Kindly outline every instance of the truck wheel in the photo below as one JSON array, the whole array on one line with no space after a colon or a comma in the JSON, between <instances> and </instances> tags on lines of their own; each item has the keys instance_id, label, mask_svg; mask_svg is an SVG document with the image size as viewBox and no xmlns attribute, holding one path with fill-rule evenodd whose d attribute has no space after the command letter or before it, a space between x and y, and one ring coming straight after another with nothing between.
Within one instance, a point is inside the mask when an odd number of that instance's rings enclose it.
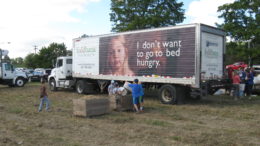
<instances>
[{"instance_id":1,"label":"truck wheel","mask_svg":"<svg viewBox=\"0 0 260 146\"><path fill-rule=\"evenodd\" d=\"M176 94L177 96L176 92L176 88L174 86L167 84L169 85L163 85L159 90L159 95L160 99L163 104L174 104L176 101Z\"/></svg>"},{"instance_id":2,"label":"truck wheel","mask_svg":"<svg viewBox=\"0 0 260 146\"><path fill-rule=\"evenodd\" d=\"M76 89L77 93L82 94L84 94L85 93L86 85L84 81L83 80L79 80L76 84Z\"/></svg>"},{"instance_id":3,"label":"truck wheel","mask_svg":"<svg viewBox=\"0 0 260 146\"><path fill-rule=\"evenodd\" d=\"M17 78L15 84L17 87L23 87L25 84L25 80L22 78Z\"/></svg>"},{"instance_id":4,"label":"truck wheel","mask_svg":"<svg viewBox=\"0 0 260 146\"><path fill-rule=\"evenodd\" d=\"M53 91L57 91L57 89L55 79L51 79L50 84L49 82L50 88L50 90Z\"/></svg>"}]
</instances>

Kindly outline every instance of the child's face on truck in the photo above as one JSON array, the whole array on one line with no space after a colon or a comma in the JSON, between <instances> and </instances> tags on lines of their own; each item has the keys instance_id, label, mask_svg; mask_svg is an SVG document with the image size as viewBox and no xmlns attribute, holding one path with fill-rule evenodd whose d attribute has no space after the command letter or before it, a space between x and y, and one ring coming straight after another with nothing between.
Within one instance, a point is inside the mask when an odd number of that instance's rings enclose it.
<instances>
[{"instance_id":1,"label":"child's face on truck","mask_svg":"<svg viewBox=\"0 0 260 146\"><path fill-rule=\"evenodd\" d=\"M116 38L112 40L112 46L110 51L108 52L110 53L109 56L110 56L109 59L111 67L115 70L119 70L124 67L125 60L126 60L128 56L127 57L126 49L124 45L124 38L122 37L118 37L120 38Z\"/></svg>"}]
</instances>

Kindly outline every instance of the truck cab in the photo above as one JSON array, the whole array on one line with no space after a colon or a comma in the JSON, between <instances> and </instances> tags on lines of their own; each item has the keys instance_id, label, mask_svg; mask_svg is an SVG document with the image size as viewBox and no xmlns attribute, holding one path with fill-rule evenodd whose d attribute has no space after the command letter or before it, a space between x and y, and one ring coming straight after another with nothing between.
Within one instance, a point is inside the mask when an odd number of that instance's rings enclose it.
<instances>
[{"instance_id":1,"label":"truck cab","mask_svg":"<svg viewBox=\"0 0 260 146\"><path fill-rule=\"evenodd\" d=\"M25 72L19 71L15 71L15 70L12 64L11 64L7 62L1 62L0 65L1 65L0 68L0 84L2 84L10 86L16 86L21 87L25 85L25 84L28 80L28 78Z\"/></svg>"},{"instance_id":2,"label":"truck cab","mask_svg":"<svg viewBox=\"0 0 260 146\"><path fill-rule=\"evenodd\" d=\"M48 78L48 81L52 91L58 90L56 89L60 87L65 88L70 88L72 85L73 80L72 79L72 56L66 56L64 57L58 57L56 63L55 67L56 68L52 69L51 73Z\"/></svg>"},{"instance_id":3,"label":"truck cab","mask_svg":"<svg viewBox=\"0 0 260 146\"><path fill-rule=\"evenodd\" d=\"M8 50L4 50L0 49L0 84L7 85L11 87L16 86L21 87L25 85L25 84L28 80L28 78L25 72L21 71L15 71L14 66L8 62L4 61L2 58L3 56L8 55Z\"/></svg>"}]
</instances>

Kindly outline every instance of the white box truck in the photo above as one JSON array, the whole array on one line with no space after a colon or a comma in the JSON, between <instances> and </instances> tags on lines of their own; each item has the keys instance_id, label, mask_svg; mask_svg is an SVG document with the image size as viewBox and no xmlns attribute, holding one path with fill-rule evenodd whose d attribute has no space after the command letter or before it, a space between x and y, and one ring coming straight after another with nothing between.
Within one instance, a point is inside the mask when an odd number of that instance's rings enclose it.
<instances>
[{"instance_id":1,"label":"white box truck","mask_svg":"<svg viewBox=\"0 0 260 146\"><path fill-rule=\"evenodd\" d=\"M18 86L16 87L21 87L25 85L28 80L28 77L26 73L21 71L15 71L14 66L9 62L4 61L2 58L3 56L8 55L8 50L4 50L0 49L0 84L5 85L7 85L11 87Z\"/></svg>"},{"instance_id":2,"label":"white box truck","mask_svg":"<svg viewBox=\"0 0 260 146\"><path fill-rule=\"evenodd\" d=\"M222 86L220 81L223 77L223 61L225 49L225 32L220 29L202 24L190 24L184 25L159 28L141 30L93 36L82 38L77 38L73 40L73 53L72 57L61 57L57 58L56 68L52 70L48 80L52 91L58 88L75 88L78 93L91 93L97 90L102 91L106 89L111 80L115 80L119 82L128 81L132 81L136 78L140 80L145 88L152 87L158 89L159 96L162 102L168 104L176 103L181 103L185 97L192 94L198 97L203 94L205 90L211 91Z\"/></svg>"}]
</instances>

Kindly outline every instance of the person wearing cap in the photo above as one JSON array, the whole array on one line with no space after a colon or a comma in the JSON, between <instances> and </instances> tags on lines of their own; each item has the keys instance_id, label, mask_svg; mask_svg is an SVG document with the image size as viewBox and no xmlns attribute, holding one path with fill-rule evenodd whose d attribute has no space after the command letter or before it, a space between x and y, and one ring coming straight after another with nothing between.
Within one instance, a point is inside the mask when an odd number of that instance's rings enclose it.
<instances>
[{"instance_id":1,"label":"person wearing cap","mask_svg":"<svg viewBox=\"0 0 260 146\"><path fill-rule=\"evenodd\" d=\"M141 89L142 91L141 87L142 88L140 84L138 84L139 80L138 79L134 79L134 83L132 84L127 85L132 89L132 96L133 100L134 108L138 114L140 110L139 110L138 106L139 102L139 98L141 95Z\"/></svg>"}]
</instances>

